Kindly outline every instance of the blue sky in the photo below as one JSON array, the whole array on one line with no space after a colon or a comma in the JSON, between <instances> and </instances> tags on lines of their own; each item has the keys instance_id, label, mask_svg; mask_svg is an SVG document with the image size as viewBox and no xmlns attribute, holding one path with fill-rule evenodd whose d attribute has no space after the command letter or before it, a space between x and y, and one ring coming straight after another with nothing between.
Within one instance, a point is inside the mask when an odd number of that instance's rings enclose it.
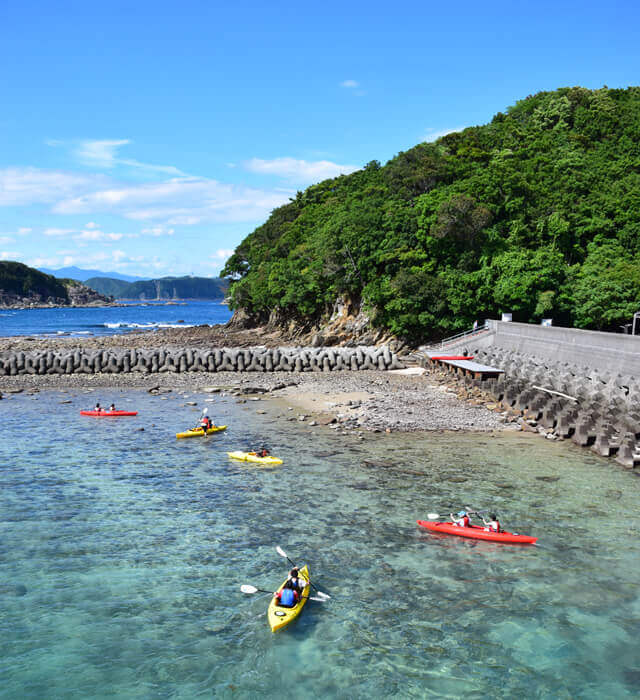
<instances>
[{"instance_id":1,"label":"blue sky","mask_svg":"<svg viewBox=\"0 0 640 700\"><path fill-rule=\"evenodd\" d=\"M4 0L0 5L0 258L53 268L74 265L150 277L172 274L216 275L235 246L281 204L313 182L357 169L374 158L384 163L400 151L453 130L482 123L528 94L569 85L623 87L640 83L640 11L636 2L466 2L448 3L410 2L268 2L43 2Z\"/></svg>"}]
</instances>

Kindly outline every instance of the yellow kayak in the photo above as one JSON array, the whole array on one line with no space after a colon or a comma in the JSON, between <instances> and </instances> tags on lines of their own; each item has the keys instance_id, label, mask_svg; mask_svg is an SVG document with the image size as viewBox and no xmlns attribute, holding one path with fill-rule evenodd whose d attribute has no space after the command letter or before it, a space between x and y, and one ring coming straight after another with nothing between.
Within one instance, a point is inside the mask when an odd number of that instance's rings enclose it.
<instances>
[{"instance_id":1,"label":"yellow kayak","mask_svg":"<svg viewBox=\"0 0 640 700\"><path fill-rule=\"evenodd\" d=\"M300 578L306 580L307 584L303 590L300 600L295 606L291 608L278 605L274 596L270 602L267 613L268 619L272 632L275 632L285 627L293 621L300 613L307 601L310 591L310 577L307 564L299 570ZM285 580L279 590L281 590L286 582Z\"/></svg>"},{"instance_id":2,"label":"yellow kayak","mask_svg":"<svg viewBox=\"0 0 640 700\"><path fill-rule=\"evenodd\" d=\"M283 460L272 456L262 457L258 457L256 454L248 452L236 451L234 452L227 452L228 456L232 459L266 465L278 465L283 463Z\"/></svg>"},{"instance_id":3,"label":"yellow kayak","mask_svg":"<svg viewBox=\"0 0 640 700\"><path fill-rule=\"evenodd\" d=\"M194 429L190 430L176 434L176 438L180 439L183 438L200 437L204 436L204 428ZM227 426L226 425L222 426L215 426L207 430L207 435L213 434L213 433L226 430Z\"/></svg>"}]
</instances>

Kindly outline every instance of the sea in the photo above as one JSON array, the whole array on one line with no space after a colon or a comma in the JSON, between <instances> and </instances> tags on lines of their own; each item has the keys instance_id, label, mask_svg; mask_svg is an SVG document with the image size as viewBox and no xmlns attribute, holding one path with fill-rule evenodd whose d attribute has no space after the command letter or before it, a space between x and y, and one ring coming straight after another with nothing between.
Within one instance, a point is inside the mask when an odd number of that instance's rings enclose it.
<instances>
[{"instance_id":1,"label":"sea","mask_svg":"<svg viewBox=\"0 0 640 700\"><path fill-rule=\"evenodd\" d=\"M0 698L281 698L289 694L326 698L637 698L640 693L640 658L636 650L640 611L640 483L637 474L568 442L552 442L527 433L464 433L366 434L366 440L296 420L283 402L258 398L244 402L224 391L224 376L211 374L207 382L220 393L175 390L158 396L132 389L78 389L9 393L0 378L0 565ZM495 509L506 529L539 537L536 546L510 546L434 534L416 525L430 513L448 514L461 508ZM324 602L310 600L292 626L273 634L265 616L270 595L285 579L290 563L275 550L281 547L293 563L308 564L314 585L331 598ZM284 462L272 469L230 460L226 452L264 445ZM175 433L194 425L204 409L228 430L205 439L176 440ZM95 419L78 414L98 402L139 411L133 418ZM265 592L242 594L243 583Z\"/></svg>"},{"instance_id":2,"label":"sea","mask_svg":"<svg viewBox=\"0 0 640 700\"><path fill-rule=\"evenodd\" d=\"M0 336L35 336L39 337L112 335L136 331L148 331L167 328L181 328L199 325L212 325L226 323L232 314L227 305L217 301L181 300L169 302L119 302L121 306L107 307L20 309L0 309Z\"/></svg>"}]
</instances>

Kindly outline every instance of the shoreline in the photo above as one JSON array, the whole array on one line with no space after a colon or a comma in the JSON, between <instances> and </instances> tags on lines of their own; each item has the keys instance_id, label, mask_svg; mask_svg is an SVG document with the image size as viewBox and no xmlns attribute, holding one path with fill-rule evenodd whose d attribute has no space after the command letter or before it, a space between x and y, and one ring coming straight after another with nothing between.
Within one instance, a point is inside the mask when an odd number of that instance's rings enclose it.
<instances>
[{"instance_id":1,"label":"shoreline","mask_svg":"<svg viewBox=\"0 0 640 700\"><path fill-rule=\"evenodd\" d=\"M7 399L15 392L37 393L50 390L92 391L98 389L144 390L150 393L176 394L184 390L205 395L224 393L236 397L238 401L266 400L278 402L291 412L290 418L313 426L322 425L345 432L389 432L450 431L489 432L520 428L506 410L497 411L498 405L482 400L465 401L435 373L406 371L346 370L335 372L272 372L268 373L224 372L211 373L201 372L166 375L152 375L135 372L124 374L20 375L0 377L0 395Z\"/></svg>"}]
</instances>

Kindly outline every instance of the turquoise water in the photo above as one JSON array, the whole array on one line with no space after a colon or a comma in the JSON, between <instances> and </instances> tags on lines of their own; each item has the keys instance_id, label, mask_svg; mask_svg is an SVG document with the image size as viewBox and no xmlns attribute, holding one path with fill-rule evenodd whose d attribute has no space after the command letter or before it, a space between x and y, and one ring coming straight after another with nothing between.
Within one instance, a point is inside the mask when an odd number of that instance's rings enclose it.
<instances>
[{"instance_id":1,"label":"turquoise water","mask_svg":"<svg viewBox=\"0 0 640 700\"><path fill-rule=\"evenodd\" d=\"M318 697L631 698L640 693L640 661L635 640L640 620L639 479L618 466L576 448L522 435L376 435L364 442L283 419L280 408L265 401L241 404L222 396L205 405L203 395L153 397L144 392L103 391L90 394L47 392L0 401L0 513L3 536L0 540L0 698L108 698L280 697L287 692ZM415 519L464 506L495 507L508 529L540 536L540 547L512 547L434 535L415 526ZM333 596L327 604L309 602L293 627L272 635L266 622L267 597L239 593L242 582L272 591L284 578L288 565L274 550L278 544L298 563L308 563L317 587ZM286 461L281 468L267 469L228 461L225 451L265 442ZM193 424L203 406L230 430L209 439L176 441L173 433ZM140 410L134 419L95 420L77 415L98 400ZM393 466L374 469L362 463L365 458L387 459Z\"/></svg>"}]
</instances>

